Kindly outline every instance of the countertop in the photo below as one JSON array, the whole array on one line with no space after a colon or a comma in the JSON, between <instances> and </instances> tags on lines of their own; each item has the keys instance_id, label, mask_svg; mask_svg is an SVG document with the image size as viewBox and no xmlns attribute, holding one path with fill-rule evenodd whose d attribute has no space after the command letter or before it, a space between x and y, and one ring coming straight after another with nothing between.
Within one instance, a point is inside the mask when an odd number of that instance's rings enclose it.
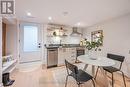
<instances>
[{"instance_id":1,"label":"countertop","mask_svg":"<svg viewBox=\"0 0 130 87\"><path fill-rule=\"evenodd\" d=\"M50 45L46 45L44 46L48 49L57 48L67 48L76 47L80 47L85 48L85 46L81 46L78 44L48 44Z\"/></svg>"}]
</instances>

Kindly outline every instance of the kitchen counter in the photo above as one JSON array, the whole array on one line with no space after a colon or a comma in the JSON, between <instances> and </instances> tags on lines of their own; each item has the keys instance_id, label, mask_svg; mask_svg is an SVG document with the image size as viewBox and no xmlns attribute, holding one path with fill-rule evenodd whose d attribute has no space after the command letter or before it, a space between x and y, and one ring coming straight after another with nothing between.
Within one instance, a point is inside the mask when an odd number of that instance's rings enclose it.
<instances>
[{"instance_id":1,"label":"kitchen counter","mask_svg":"<svg viewBox=\"0 0 130 87\"><path fill-rule=\"evenodd\" d=\"M50 67L56 66L60 66L64 65L64 61L65 59L72 63L78 62L77 61L77 56L85 54L85 46L81 46L78 44L53 44L49 45L45 45L45 46L47 49L47 65L48 69Z\"/></svg>"},{"instance_id":2,"label":"kitchen counter","mask_svg":"<svg viewBox=\"0 0 130 87\"><path fill-rule=\"evenodd\" d=\"M48 49L54 49L59 48L59 46L44 46Z\"/></svg>"},{"instance_id":3,"label":"kitchen counter","mask_svg":"<svg viewBox=\"0 0 130 87\"><path fill-rule=\"evenodd\" d=\"M85 48L85 46L81 46L78 44L51 44L47 46L47 45L44 46L48 49L57 48L65 48L78 47Z\"/></svg>"}]
</instances>

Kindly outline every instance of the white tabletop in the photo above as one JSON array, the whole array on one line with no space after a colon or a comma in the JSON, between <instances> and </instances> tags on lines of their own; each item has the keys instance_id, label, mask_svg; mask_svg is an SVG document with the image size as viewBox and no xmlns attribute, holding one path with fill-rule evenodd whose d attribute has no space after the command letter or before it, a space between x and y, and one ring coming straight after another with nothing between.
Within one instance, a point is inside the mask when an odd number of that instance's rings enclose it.
<instances>
[{"instance_id":1,"label":"white tabletop","mask_svg":"<svg viewBox=\"0 0 130 87\"><path fill-rule=\"evenodd\" d=\"M92 65L97 66L111 66L115 65L115 61L106 57L97 57L97 59L91 59L91 57L87 55L80 55L82 56L78 56L77 60L78 58L78 60L83 62L83 63Z\"/></svg>"}]
</instances>

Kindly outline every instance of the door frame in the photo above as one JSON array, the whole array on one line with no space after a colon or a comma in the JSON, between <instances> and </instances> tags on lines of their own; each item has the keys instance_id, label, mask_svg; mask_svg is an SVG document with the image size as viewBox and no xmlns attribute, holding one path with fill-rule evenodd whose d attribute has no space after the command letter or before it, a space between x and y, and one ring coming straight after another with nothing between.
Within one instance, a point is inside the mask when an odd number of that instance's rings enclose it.
<instances>
[{"instance_id":1,"label":"door frame","mask_svg":"<svg viewBox=\"0 0 130 87\"><path fill-rule=\"evenodd\" d=\"M24 25L34 25L35 27L35 25L39 27L41 30L40 29L41 33L41 36L40 34L41 37L40 36L41 39L41 49L40 47L41 51L40 54L41 58L40 58L43 65L43 54L44 56L43 51L43 27L41 26L44 26L40 23L30 22L24 21L20 21L19 23L19 27L18 32L19 44L18 42L19 46L18 44L19 48L18 47L19 51L19 63L20 65L20 60L21 56L20 58L21 50L21 43L20 42L21 36L20 32L21 34L21 26ZM26 63L26 62L25 61L25 63Z\"/></svg>"},{"instance_id":2,"label":"door frame","mask_svg":"<svg viewBox=\"0 0 130 87\"><path fill-rule=\"evenodd\" d=\"M2 49L0 49L0 87L3 85L2 80ZM2 48L2 17L0 17L0 48Z\"/></svg>"}]
</instances>

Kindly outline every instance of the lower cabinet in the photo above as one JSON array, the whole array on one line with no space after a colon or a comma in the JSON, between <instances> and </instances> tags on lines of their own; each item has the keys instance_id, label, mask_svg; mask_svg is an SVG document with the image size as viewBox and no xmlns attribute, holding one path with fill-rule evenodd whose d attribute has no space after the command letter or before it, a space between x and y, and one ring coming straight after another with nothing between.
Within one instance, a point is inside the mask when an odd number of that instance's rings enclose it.
<instances>
[{"instance_id":1,"label":"lower cabinet","mask_svg":"<svg viewBox=\"0 0 130 87\"><path fill-rule=\"evenodd\" d=\"M76 58L76 48L72 47L74 48L59 48L58 51L58 66L65 65L65 62L64 64L65 59L69 61L70 63L74 63Z\"/></svg>"},{"instance_id":2,"label":"lower cabinet","mask_svg":"<svg viewBox=\"0 0 130 87\"><path fill-rule=\"evenodd\" d=\"M66 54L66 48L58 48L58 66L63 65L64 65L64 62Z\"/></svg>"}]
</instances>

